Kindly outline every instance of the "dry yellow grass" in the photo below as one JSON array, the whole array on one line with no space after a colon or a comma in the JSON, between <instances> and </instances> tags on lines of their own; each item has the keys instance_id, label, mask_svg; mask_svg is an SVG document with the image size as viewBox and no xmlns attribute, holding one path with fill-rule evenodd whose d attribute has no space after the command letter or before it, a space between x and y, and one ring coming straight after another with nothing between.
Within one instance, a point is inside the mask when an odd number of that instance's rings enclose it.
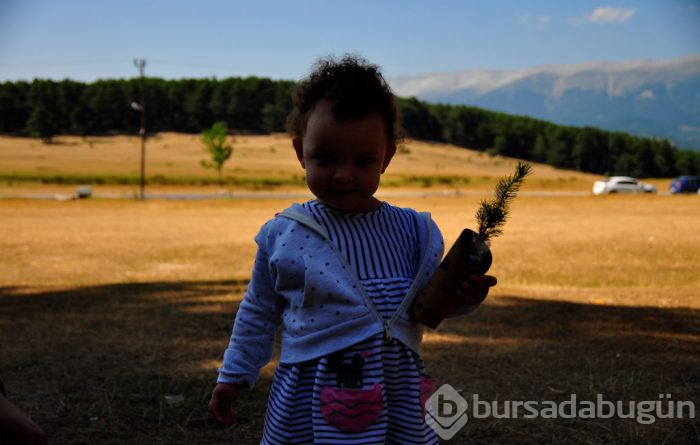
<instances>
[{"instance_id":1,"label":"dry yellow grass","mask_svg":"<svg viewBox=\"0 0 700 445\"><path fill-rule=\"evenodd\" d=\"M279 198L191 201L93 199L66 202L7 199L0 201L0 372L15 402L47 431L52 443L194 443L259 443L266 398L275 361L264 369L258 386L239 399L239 423L230 429L215 425L205 407L255 253L253 238L261 224L292 201ZM700 367L700 235L696 227L700 213L699 196L612 196L524 194L515 201L503 235L493 241L494 262L491 271L500 281L482 307L472 315L444 322L438 331L426 334L424 354L429 369L440 381L493 401L560 400L572 393L587 401L602 393L607 400L658 400L658 394L673 393L673 400L700 400L697 372ZM380 190L391 203L432 212L449 246L464 227L475 228L474 211L495 177L511 172L513 161L444 146L409 141L387 175L469 175L472 181L449 196L398 196L394 187ZM695 420L660 419L653 425L641 425L630 419L489 419L472 419L450 443L619 443L693 443L700 440ZM1 170L95 173L136 172L137 139L118 137L93 141L93 149L66 137L63 145L45 146L33 140L0 138ZM300 175L286 136L240 137L230 168L243 164L249 169L236 175ZM194 174L202 155L196 136L162 135L148 144L154 149L148 168L178 175ZM538 166L523 189L588 191L593 177ZM64 190L56 185L18 187L42 192ZM183 396L180 404L168 405L167 395Z\"/></svg>"},{"instance_id":2,"label":"dry yellow grass","mask_svg":"<svg viewBox=\"0 0 700 445\"><path fill-rule=\"evenodd\" d=\"M586 196L564 197L521 196L515 202L503 236L493 241L492 248L495 260L491 271L501 279L502 291L541 298L604 304L646 305L664 307L700 307L700 255L700 235L692 221L700 217L699 196ZM474 228L473 213L474 201L461 208L457 205L458 198L442 200L442 204L431 199L431 206L449 246L464 225Z\"/></svg>"},{"instance_id":3,"label":"dry yellow grass","mask_svg":"<svg viewBox=\"0 0 700 445\"><path fill-rule=\"evenodd\" d=\"M0 136L0 173L13 173L35 175L123 175L138 176L140 171L140 141L137 137L123 136L81 138L74 136L60 136L55 144L47 145L36 139ZM394 184L404 185L409 178L434 178L434 187L440 187L438 178L468 178L470 188L490 188L495 178L511 172L515 164L514 160L443 144L408 140L399 150L384 178L387 185ZM232 136L234 153L223 169L224 177L293 180L303 179L303 172L296 159L288 135L277 134L268 136ZM200 161L207 158L198 135L163 133L151 137L147 143L147 176L161 175L167 177L189 178L216 177L215 172L201 166ZM529 179L530 187L537 189L589 190L595 176L556 169L549 166L535 164L535 174ZM422 181L414 181L416 186L421 186Z\"/></svg>"},{"instance_id":4,"label":"dry yellow grass","mask_svg":"<svg viewBox=\"0 0 700 445\"><path fill-rule=\"evenodd\" d=\"M253 237L264 222L289 204L290 200L262 199L188 202L152 201L147 202L96 200L64 202L7 200L0 209L0 226L4 235L0 239L0 285L42 286L49 285L69 286L129 282L242 279L248 276L255 248ZM494 240L492 248L496 259L491 272L500 278L503 292L517 291L532 296L620 304L699 307L698 292L700 288L700 237L695 223L700 217L698 196L521 196L515 202L503 236ZM475 228L474 214L481 196L394 197L390 202L431 212L442 230L448 247L464 227Z\"/></svg>"},{"instance_id":5,"label":"dry yellow grass","mask_svg":"<svg viewBox=\"0 0 700 445\"><path fill-rule=\"evenodd\" d=\"M219 428L207 413L207 402L238 302L245 288L255 248L252 238L262 223L290 202L286 200L171 201L93 200L67 202L7 200L0 207L0 332L2 339L0 371L15 401L47 431L53 443L243 443L259 443L266 398L276 360L264 367L260 383L238 401L239 422L234 428ZM600 393L608 400L656 400L659 393L673 393L673 400L696 400L700 393L693 379L700 364L699 239L694 225L700 215L697 196L519 196L503 236L492 241L495 261L491 271L501 281L481 309L470 316L444 322L438 331L426 334L424 355L429 369L440 381L479 395L481 400L557 400L576 393L580 400L593 400ZM660 420L652 426L642 426L631 420L508 420L490 418L471 420L451 443L659 443L689 443L697 437L692 420ZM464 225L472 227L478 196L421 197L393 198L394 203L432 212L450 245ZM181 404L168 405L165 396L183 396Z\"/></svg>"}]
</instances>

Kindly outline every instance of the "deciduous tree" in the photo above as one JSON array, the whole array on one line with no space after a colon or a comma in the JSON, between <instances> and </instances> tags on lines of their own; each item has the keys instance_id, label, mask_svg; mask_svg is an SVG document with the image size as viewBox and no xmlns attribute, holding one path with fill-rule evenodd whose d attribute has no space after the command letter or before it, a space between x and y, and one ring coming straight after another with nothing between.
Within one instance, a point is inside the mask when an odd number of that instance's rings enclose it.
<instances>
[{"instance_id":1,"label":"deciduous tree","mask_svg":"<svg viewBox=\"0 0 700 445\"><path fill-rule=\"evenodd\" d=\"M216 169L220 184L223 185L222 169L227 160L230 158L233 152L233 147L227 142L228 130L226 123L222 122L217 122L210 128L202 132L202 140L205 145L205 149L211 157L211 161L203 160L200 162L204 167Z\"/></svg>"}]
</instances>

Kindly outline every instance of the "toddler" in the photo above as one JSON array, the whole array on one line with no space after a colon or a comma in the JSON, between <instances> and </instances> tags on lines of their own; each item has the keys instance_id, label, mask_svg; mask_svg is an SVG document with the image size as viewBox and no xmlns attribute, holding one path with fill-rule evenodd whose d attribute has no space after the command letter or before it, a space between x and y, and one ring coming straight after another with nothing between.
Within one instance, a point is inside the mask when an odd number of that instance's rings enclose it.
<instances>
[{"instance_id":1,"label":"toddler","mask_svg":"<svg viewBox=\"0 0 700 445\"><path fill-rule=\"evenodd\" d=\"M308 187L317 199L289 207L265 224L256 237L258 248L251 279L238 311L230 341L210 403L210 410L219 423L234 423L232 405L240 392L255 385L260 369L271 359L276 331L281 327L281 353L270 391L262 440L264 444L292 443L357 444L438 444L437 436L425 422L424 404L437 383L426 374L419 354L423 327L410 317L408 310L416 294L427 282L440 263L444 249L441 234L429 215L379 201L374 195L400 141L396 100L376 66L348 55L341 60L321 59L311 74L296 86L288 126L299 163L305 170ZM459 313L465 313L478 306L497 281L491 276L471 276L457 296L464 301Z\"/></svg>"}]
</instances>

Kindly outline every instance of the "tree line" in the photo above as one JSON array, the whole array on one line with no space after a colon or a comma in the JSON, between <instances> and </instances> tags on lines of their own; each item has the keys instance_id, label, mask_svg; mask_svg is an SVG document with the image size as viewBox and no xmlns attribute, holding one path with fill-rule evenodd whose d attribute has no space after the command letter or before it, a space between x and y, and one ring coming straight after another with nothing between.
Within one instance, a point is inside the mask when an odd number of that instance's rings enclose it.
<instances>
[{"instance_id":1,"label":"tree line","mask_svg":"<svg viewBox=\"0 0 700 445\"><path fill-rule=\"evenodd\" d=\"M139 132L141 116L130 105L141 100L140 78L102 80L86 83L69 80L58 81L46 80L7 82L0 84L0 133L40 137L50 143L52 137L59 134L90 135L125 134ZM294 83L290 81L274 81L265 78L249 77L247 78L166 80L157 78L145 78L143 95L146 126L149 133L168 131L198 133L218 122L224 122L229 128L252 133L284 132L286 117L291 109L291 93Z\"/></svg>"},{"instance_id":2,"label":"tree line","mask_svg":"<svg viewBox=\"0 0 700 445\"><path fill-rule=\"evenodd\" d=\"M639 177L671 177L679 175L700 175L700 152L679 149L666 140L637 136L590 127L565 126L531 118L495 112L473 107L458 105L428 104L414 98L402 99L403 122L408 135L418 139L438 141L505 156L545 163L557 167L604 175L621 175Z\"/></svg>"},{"instance_id":3,"label":"tree line","mask_svg":"<svg viewBox=\"0 0 700 445\"><path fill-rule=\"evenodd\" d=\"M605 175L628 175L638 177L669 177L685 174L700 175L700 152L679 149L667 141L586 127L565 126L527 117L510 115L462 105L430 104L414 98L400 98L402 124L408 137L446 143L496 154L545 163L558 167ZM90 83L67 80L59 81L43 80L8 82L0 83L0 133L40 137L48 142L57 134L94 135L137 133L140 126L140 115L130 106L141 99L140 78L100 80ZM222 79L193 79L167 80L156 78L144 78L144 103L146 126L149 133L164 131L198 133L221 121L236 132L259 133L281 132L285 130L286 117L291 109L291 92L295 82L254 77L232 78Z\"/></svg>"}]
</instances>

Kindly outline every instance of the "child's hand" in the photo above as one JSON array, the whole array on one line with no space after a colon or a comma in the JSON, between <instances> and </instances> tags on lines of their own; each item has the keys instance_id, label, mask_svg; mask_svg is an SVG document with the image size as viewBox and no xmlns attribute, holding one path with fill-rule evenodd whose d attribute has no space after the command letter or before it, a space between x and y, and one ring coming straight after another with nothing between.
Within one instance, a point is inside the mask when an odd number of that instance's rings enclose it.
<instances>
[{"instance_id":1,"label":"child's hand","mask_svg":"<svg viewBox=\"0 0 700 445\"><path fill-rule=\"evenodd\" d=\"M494 276L486 275L480 276L476 275L472 275L467 278L467 281L462 284L462 289L457 291L458 296L462 299L465 304L470 305L480 304L487 296L490 288L497 284L497 280Z\"/></svg>"},{"instance_id":2,"label":"child's hand","mask_svg":"<svg viewBox=\"0 0 700 445\"><path fill-rule=\"evenodd\" d=\"M211 399L209 405L209 409L214 418L220 423L227 425L232 425L235 421L234 413L232 409L234 401L236 400L238 396L245 388L243 385L234 385L219 383L213 390Z\"/></svg>"},{"instance_id":3,"label":"child's hand","mask_svg":"<svg viewBox=\"0 0 700 445\"><path fill-rule=\"evenodd\" d=\"M48 441L44 432L25 414L21 411L0 393L0 443L6 443L26 445L47 445Z\"/></svg>"}]
</instances>

